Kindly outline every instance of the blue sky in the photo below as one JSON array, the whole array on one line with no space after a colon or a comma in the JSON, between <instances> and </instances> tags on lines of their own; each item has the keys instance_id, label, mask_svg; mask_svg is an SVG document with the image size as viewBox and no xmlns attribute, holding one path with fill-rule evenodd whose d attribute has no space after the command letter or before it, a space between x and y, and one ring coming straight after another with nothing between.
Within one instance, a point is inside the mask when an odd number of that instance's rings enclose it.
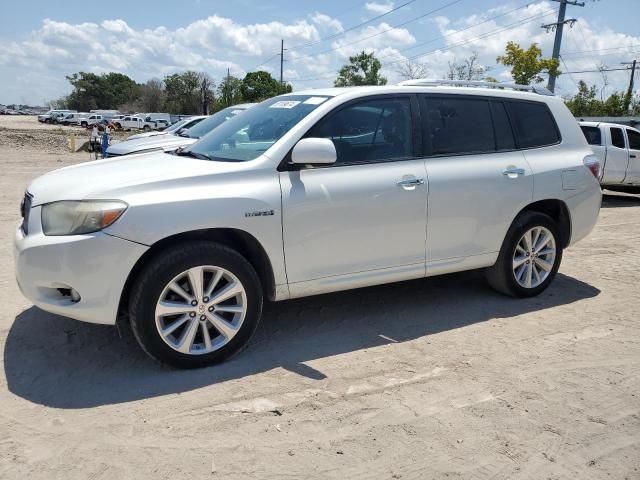
<instances>
[{"instance_id":1,"label":"blue sky","mask_svg":"<svg viewBox=\"0 0 640 480\"><path fill-rule=\"evenodd\" d=\"M408 0L342 1L329 0L321 2L252 0L218 1L196 0L157 2L111 0L93 4L86 1L25 0L21 2L2 2L0 9L3 27L0 31L0 103L40 103L70 92L64 76L77 71L121 71L141 82L176 71L191 69L208 72L215 80L224 75L227 68L239 76L257 67L279 74L278 56L280 38L285 38L285 78L297 89L330 85L337 71L349 56L361 50L373 51L383 62L383 73L393 82L400 79L396 70L405 61L424 63L431 77L443 77L449 63L477 52L482 64L490 67L489 74L501 80L509 80L509 73L495 63L495 57L502 52L507 41L512 39L524 45L538 41L545 55L550 55L553 36L540 28L540 24L554 22L558 3L548 0L415 0L393 12L357 28L352 27L404 4ZM565 71L593 70L602 65L616 69L620 62L640 58L640 35L637 31L637 20L640 16L640 0L587 0L584 8L568 7L568 16L579 20L574 28L566 30L562 51ZM626 87L629 72L609 72L605 77L598 73L564 75L558 81L558 94L571 94L579 78L595 84L606 93Z\"/></svg>"}]
</instances>

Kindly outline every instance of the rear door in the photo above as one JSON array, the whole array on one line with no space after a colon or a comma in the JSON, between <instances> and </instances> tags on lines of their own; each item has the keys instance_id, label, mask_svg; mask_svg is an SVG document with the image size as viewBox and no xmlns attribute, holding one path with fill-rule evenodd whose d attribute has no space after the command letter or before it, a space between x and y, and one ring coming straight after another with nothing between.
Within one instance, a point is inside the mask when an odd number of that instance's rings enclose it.
<instances>
[{"instance_id":1,"label":"rear door","mask_svg":"<svg viewBox=\"0 0 640 480\"><path fill-rule=\"evenodd\" d=\"M629 158L629 152L627 146L626 138L623 127L608 127L604 127L607 147L607 152L603 175L601 182L604 185L609 184L613 185L623 183L625 180Z\"/></svg>"},{"instance_id":2,"label":"rear door","mask_svg":"<svg viewBox=\"0 0 640 480\"><path fill-rule=\"evenodd\" d=\"M427 246L427 274L431 267L438 268L434 263L454 264L465 258L490 254L499 250L507 230L519 210L531 201L533 190L533 177L531 169L521 152L517 150L514 136L504 102L480 96L431 94L422 96L425 148L428 155L426 166L429 182Z\"/></svg>"},{"instance_id":3,"label":"rear door","mask_svg":"<svg viewBox=\"0 0 640 480\"><path fill-rule=\"evenodd\" d=\"M627 174L625 178L625 183L640 184L640 131L628 128L626 130L629 148L628 153L628 159Z\"/></svg>"}]
</instances>

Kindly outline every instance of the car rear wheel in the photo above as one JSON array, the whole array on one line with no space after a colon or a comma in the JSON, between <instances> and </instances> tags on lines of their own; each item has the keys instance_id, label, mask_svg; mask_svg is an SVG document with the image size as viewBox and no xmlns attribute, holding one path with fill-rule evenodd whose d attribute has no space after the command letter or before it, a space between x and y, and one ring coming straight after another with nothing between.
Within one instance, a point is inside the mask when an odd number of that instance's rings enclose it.
<instances>
[{"instance_id":1,"label":"car rear wheel","mask_svg":"<svg viewBox=\"0 0 640 480\"><path fill-rule=\"evenodd\" d=\"M505 238L497 261L491 268L487 269L487 278L491 286L499 292L516 297L529 297L537 295L546 289L553 280L558 270L562 257L562 244L559 234L559 229L552 218L544 214L536 212L524 212L514 221Z\"/></svg>"},{"instance_id":2,"label":"car rear wheel","mask_svg":"<svg viewBox=\"0 0 640 480\"><path fill-rule=\"evenodd\" d=\"M259 279L254 269L246 259L229 247L209 242L195 242L174 247L151 260L135 282L130 299L129 311L133 333L145 352L158 361L180 368L198 368L221 362L243 349L256 329L261 316L263 297Z\"/></svg>"}]
</instances>

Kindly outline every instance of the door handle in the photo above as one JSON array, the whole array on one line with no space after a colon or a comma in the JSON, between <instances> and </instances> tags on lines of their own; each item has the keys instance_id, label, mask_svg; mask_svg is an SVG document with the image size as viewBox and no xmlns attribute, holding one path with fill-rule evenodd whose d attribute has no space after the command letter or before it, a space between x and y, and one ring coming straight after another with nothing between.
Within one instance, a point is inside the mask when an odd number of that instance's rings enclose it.
<instances>
[{"instance_id":1,"label":"door handle","mask_svg":"<svg viewBox=\"0 0 640 480\"><path fill-rule=\"evenodd\" d=\"M414 187L425 184L424 179L420 178L412 178L410 179L405 179L398 182L397 181L397 185L404 188L413 187Z\"/></svg>"},{"instance_id":2,"label":"door handle","mask_svg":"<svg viewBox=\"0 0 640 480\"><path fill-rule=\"evenodd\" d=\"M636 155L634 154L630 154L629 157L632 158L636 158Z\"/></svg>"},{"instance_id":3,"label":"door handle","mask_svg":"<svg viewBox=\"0 0 640 480\"><path fill-rule=\"evenodd\" d=\"M503 171L503 175L504 175L510 178L517 178L518 176L525 175L525 170L521 168L512 167L508 167Z\"/></svg>"}]
</instances>

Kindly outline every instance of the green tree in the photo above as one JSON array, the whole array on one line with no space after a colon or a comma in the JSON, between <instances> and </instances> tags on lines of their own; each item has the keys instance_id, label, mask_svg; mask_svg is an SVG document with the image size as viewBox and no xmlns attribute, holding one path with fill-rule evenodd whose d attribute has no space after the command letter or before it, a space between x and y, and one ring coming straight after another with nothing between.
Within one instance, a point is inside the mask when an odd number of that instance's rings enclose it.
<instances>
[{"instance_id":1,"label":"green tree","mask_svg":"<svg viewBox=\"0 0 640 480\"><path fill-rule=\"evenodd\" d=\"M292 88L290 84L281 85L276 79L272 77L270 73L264 71L248 72L240 84L240 91L243 99L247 102L258 102L271 97L285 93L291 92Z\"/></svg>"},{"instance_id":2,"label":"green tree","mask_svg":"<svg viewBox=\"0 0 640 480\"><path fill-rule=\"evenodd\" d=\"M217 93L218 101L222 109L242 102L243 100L241 88L242 84L242 80L234 76L228 75L218 84Z\"/></svg>"},{"instance_id":3,"label":"green tree","mask_svg":"<svg viewBox=\"0 0 640 480\"><path fill-rule=\"evenodd\" d=\"M140 87L136 82L126 75L120 73L112 72L106 74L98 75L88 72L78 72L66 77L74 88L70 95L67 98L67 103L69 107L80 111L88 111L92 109L113 109L117 108L121 105L135 101L139 96L141 91Z\"/></svg>"},{"instance_id":4,"label":"green tree","mask_svg":"<svg viewBox=\"0 0 640 480\"><path fill-rule=\"evenodd\" d=\"M580 80L578 84L578 90L577 94L565 101L567 106L574 116L597 116L603 114L603 106L601 101L597 99L597 90L595 84L589 87L584 81Z\"/></svg>"},{"instance_id":5,"label":"green tree","mask_svg":"<svg viewBox=\"0 0 640 480\"><path fill-rule=\"evenodd\" d=\"M187 71L168 75L164 79L166 98L165 108L171 113L192 114L198 114L201 110L201 95L200 90L201 84L200 75L194 71Z\"/></svg>"},{"instance_id":6,"label":"green tree","mask_svg":"<svg viewBox=\"0 0 640 480\"><path fill-rule=\"evenodd\" d=\"M539 83L543 81L542 73L553 75L559 75L559 60L548 58L542 58L542 50L534 43L525 51L520 45L510 40L505 49L505 55L498 56L496 61L506 66L512 66L511 74L516 84L527 85L534 83Z\"/></svg>"},{"instance_id":7,"label":"green tree","mask_svg":"<svg viewBox=\"0 0 640 480\"><path fill-rule=\"evenodd\" d=\"M375 57L373 53L368 54L363 51L357 55L349 57L349 63L345 65L340 69L338 77L333 84L337 87L369 85L385 85L388 80L380 75L381 64L379 60Z\"/></svg>"}]
</instances>

